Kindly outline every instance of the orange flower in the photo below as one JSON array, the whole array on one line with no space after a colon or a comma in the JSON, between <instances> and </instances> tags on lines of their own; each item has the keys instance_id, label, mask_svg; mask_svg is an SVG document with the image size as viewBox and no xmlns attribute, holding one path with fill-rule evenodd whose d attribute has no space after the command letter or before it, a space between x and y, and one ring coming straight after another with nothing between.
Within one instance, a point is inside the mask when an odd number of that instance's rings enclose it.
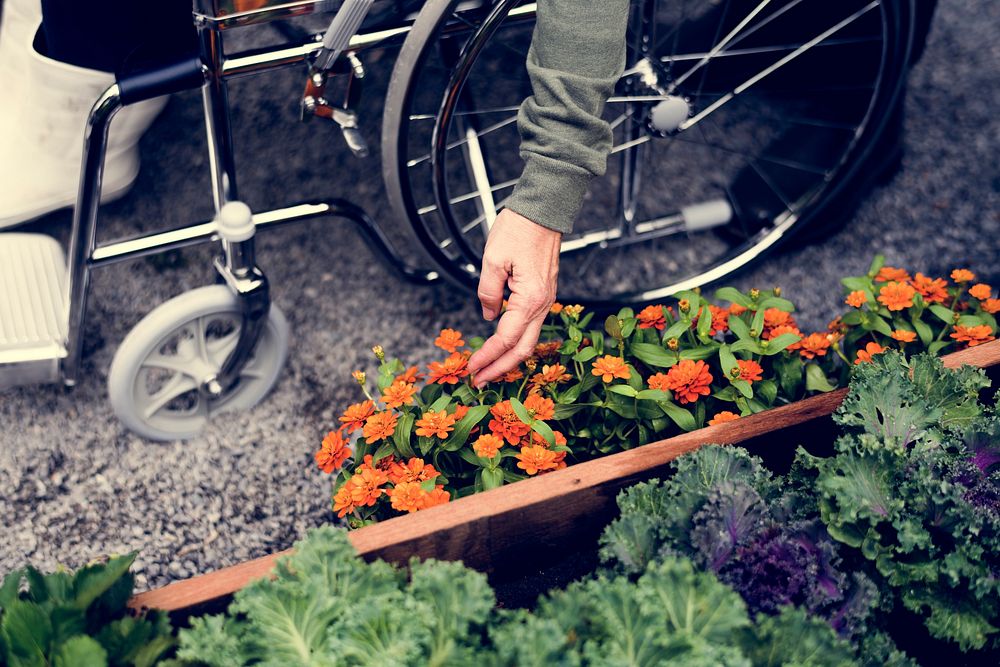
<instances>
[{"instance_id":1,"label":"orange flower","mask_svg":"<svg viewBox=\"0 0 1000 667\"><path fill-rule=\"evenodd\" d=\"M839 315L829 322L827 326L827 331L831 333L842 334L846 332L848 327L843 322Z\"/></svg>"},{"instance_id":2,"label":"orange flower","mask_svg":"<svg viewBox=\"0 0 1000 667\"><path fill-rule=\"evenodd\" d=\"M394 379L394 382L403 382L409 384L414 384L424 379L424 375L420 373L417 366L410 366L405 372Z\"/></svg>"},{"instance_id":3,"label":"orange flower","mask_svg":"<svg viewBox=\"0 0 1000 667\"><path fill-rule=\"evenodd\" d=\"M542 436L533 431L530 435L529 441L525 446L529 445L542 447L547 449L551 449L550 445ZM565 460L568 453L566 450L555 451L556 455L553 461L556 465L555 469L561 469L567 467ZM565 447L567 443L565 436L559 431L553 431L556 447Z\"/></svg>"},{"instance_id":4,"label":"orange flower","mask_svg":"<svg viewBox=\"0 0 1000 667\"><path fill-rule=\"evenodd\" d=\"M991 314L995 314L1000 311L1000 299L994 298L984 299L980 304L981 308L986 312Z\"/></svg>"},{"instance_id":5,"label":"orange flower","mask_svg":"<svg viewBox=\"0 0 1000 667\"><path fill-rule=\"evenodd\" d=\"M375 505L385 490L380 487L388 481L388 477L386 473L375 468L362 467L342 486L334 496L334 510L339 512L341 518L358 507Z\"/></svg>"},{"instance_id":6,"label":"orange flower","mask_svg":"<svg viewBox=\"0 0 1000 667\"><path fill-rule=\"evenodd\" d=\"M429 411L423 414L421 419L416 421L417 430L415 431L418 436L435 437L442 439L447 438L449 433L452 431L457 420L455 416L443 410L438 412Z\"/></svg>"},{"instance_id":7,"label":"orange flower","mask_svg":"<svg viewBox=\"0 0 1000 667\"><path fill-rule=\"evenodd\" d=\"M888 266L883 266L879 271L875 277L875 282L891 282L889 281L902 282L909 281L910 279L908 272L903 269L896 268Z\"/></svg>"},{"instance_id":8,"label":"orange flower","mask_svg":"<svg viewBox=\"0 0 1000 667\"><path fill-rule=\"evenodd\" d=\"M492 434L484 434L479 436L473 444L473 450L479 456L485 458L491 458L497 455L504 444L504 440Z\"/></svg>"},{"instance_id":9,"label":"orange flower","mask_svg":"<svg viewBox=\"0 0 1000 667\"><path fill-rule=\"evenodd\" d=\"M864 350L857 350L857 357L854 362L855 365L872 361L872 357L885 351L885 348L874 342L868 342Z\"/></svg>"},{"instance_id":10,"label":"orange flower","mask_svg":"<svg viewBox=\"0 0 1000 667\"><path fill-rule=\"evenodd\" d=\"M638 328L643 329L654 328L661 331L665 329L666 323L662 305L651 305L646 307L636 315L638 322Z\"/></svg>"},{"instance_id":11,"label":"orange flower","mask_svg":"<svg viewBox=\"0 0 1000 667\"><path fill-rule=\"evenodd\" d=\"M711 303L709 306L712 322L709 333L710 337L728 330L728 318L731 311L719 307Z\"/></svg>"},{"instance_id":12,"label":"orange flower","mask_svg":"<svg viewBox=\"0 0 1000 667\"><path fill-rule=\"evenodd\" d=\"M533 355L539 359L545 359L558 356L559 351L562 345L562 341L557 340L538 343L535 347Z\"/></svg>"},{"instance_id":13,"label":"orange flower","mask_svg":"<svg viewBox=\"0 0 1000 667\"><path fill-rule=\"evenodd\" d=\"M397 415L390 412L381 412L373 415L366 420L363 430L363 435L368 443L372 443L383 439L392 436L397 424Z\"/></svg>"},{"instance_id":14,"label":"orange flower","mask_svg":"<svg viewBox=\"0 0 1000 667\"><path fill-rule=\"evenodd\" d=\"M427 509L431 507L448 503L451 498L449 493L445 491L443 485L436 485L434 489L426 493L422 509Z\"/></svg>"},{"instance_id":15,"label":"orange flower","mask_svg":"<svg viewBox=\"0 0 1000 667\"><path fill-rule=\"evenodd\" d=\"M730 411L721 411L714 416L708 423L710 425L714 425L739 419L740 416Z\"/></svg>"},{"instance_id":16,"label":"orange flower","mask_svg":"<svg viewBox=\"0 0 1000 667\"><path fill-rule=\"evenodd\" d=\"M913 298L916 292L914 288L907 283L897 282L890 282L880 288L877 300L891 311L900 311L913 305Z\"/></svg>"},{"instance_id":17,"label":"orange flower","mask_svg":"<svg viewBox=\"0 0 1000 667\"><path fill-rule=\"evenodd\" d=\"M976 299L981 300L989 299L991 297L992 289L988 284L979 283L969 288L969 294Z\"/></svg>"},{"instance_id":18,"label":"orange flower","mask_svg":"<svg viewBox=\"0 0 1000 667\"><path fill-rule=\"evenodd\" d=\"M582 305L577 304L571 305L564 306L563 311L564 312L573 319L577 319L583 311L584 307Z\"/></svg>"},{"instance_id":19,"label":"orange flower","mask_svg":"<svg viewBox=\"0 0 1000 667\"><path fill-rule=\"evenodd\" d=\"M915 332L898 329L892 332L891 337L895 340L904 343L908 343L913 342L916 338L916 334Z\"/></svg>"},{"instance_id":20,"label":"orange flower","mask_svg":"<svg viewBox=\"0 0 1000 667\"><path fill-rule=\"evenodd\" d=\"M364 458L362 463L356 468L355 473L358 473L365 469L381 471L387 473L395 463L394 456L391 455L380 458L378 462L375 464L373 455L369 454L364 456Z\"/></svg>"},{"instance_id":21,"label":"orange flower","mask_svg":"<svg viewBox=\"0 0 1000 667\"><path fill-rule=\"evenodd\" d=\"M657 373L648 378L647 383L650 389L666 391L669 391L669 382L667 374L661 373Z\"/></svg>"},{"instance_id":22,"label":"orange flower","mask_svg":"<svg viewBox=\"0 0 1000 667\"><path fill-rule=\"evenodd\" d=\"M861 308L867 301L866 293L862 290L856 290L849 293L845 300L845 303L855 308Z\"/></svg>"},{"instance_id":23,"label":"orange flower","mask_svg":"<svg viewBox=\"0 0 1000 667\"><path fill-rule=\"evenodd\" d=\"M315 453L315 460L320 469L325 473L330 474L341 467L345 461L351 454L348 444L339 431L330 431L323 439L320 450Z\"/></svg>"},{"instance_id":24,"label":"orange flower","mask_svg":"<svg viewBox=\"0 0 1000 667\"><path fill-rule=\"evenodd\" d=\"M553 315L557 315L563 311L563 305L555 301L550 308L549 314Z\"/></svg>"},{"instance_id":25,"label":"orange flower","mask_svg":"<svg viewBox=\"0 0 1000 667\"><path fill-rule=\"evenodd\" d=\"M951 272L950 277L957 283L961 283L970 282L975 279L975 274L967 269L956 269Z\"/></svg>"},{"instance_id":26,"label":"orange flower","mask_svg":"<svg viewBox=\"0 0 1000 667\"><path fill-rule=\"evenodd\" d=\"M567 372L567 368L559 363L551 365L543 365L541 371L532 376L531 381L532 385L540 388L547 385L561 383L570 380L572 376Z\"/></svg>"},{"instance_id":27,"label":"orange flower","mask_svg":"<svg viewBox=\"0 0 1000 667\"><path fill-rule=\"evenodd\" d=\"M795 321L790 313L773 307L765 310L764 315L764 330L765 338L769 330L782 326L798 327Z\"/></svg>"},{"instance_id":28,"label":"orange flower","mask_svg":"<svg viewBox=\"0 0 1000 667\"><path fill-rule=\"evenodd\" d=\"M736 303L732 303L728 308L728 312L733 315L740 315L745 312L747 308L741 305Z\"/></svg>"},{"instance_id":29,"label":"orange flower","mask_svg":"<svg viewBox=\"0 0 1000 667\"><path fill-rule=\"evenodd\" d=\"M543 421L551 419L554 417L555 406L553 401L538 394L530 394L524 401L524 406L534 418Z\"/></svg>"},{"instance_id":30,"label":"orange flower","mask_svg":"<svg viewBox=\"0 0 1000 667\"><path fill-rule=\"evenodd\" d=\"M919 292L926 303L942 303L947 297L947 284L945 280L940 278L931 279L918 271L909 283Z\"/></svg>"},{"instance_id":31,"label":"orange flower","mask_svg":"<svg viewBox=\"0 0 1000 667\"><path fill-rule=\"evenodd\" d=\"M744 380L751 384L755 381L763 380L763 369L761 365L755 361L751 360L736 360L740 371L740 379Z\"/></svg>"},{"instance_id":32,"label":"orange flower","mask_svg":"<svg viewBox=\"0 0 1000 667\"><path fill-rule=\"evenodd\" d=\"M819 356L825 356L832 343L827 335L822 333L812 333L797 344L800 349L799 353L804 358L809 359L813 359Z\"/></svg>"},{"instance_id":33,"label":"orange flower","mask_svg":"<svg viewBox=\"0 0 1000 667\"><path fill-rule=\"evenodd\" d=\"M524 377L523 372L519 369L514 369L505 373L499 378L501 382L516 382Z\"/></svg>"},{"instance_id":34,"label":"orange flower","mask_svg":"<svg viewBox=\"0 0 1000 667\"><path fill-rule=\"evenodd\" d=\"M357 429L363 427L365 420L375 412L375 407L373 401L369 400L351 405L347 409L339 419L347 433L351 434Z\"/></svg>"},{"instance_id":35,"label":"orange flower","mask_svg":"<svg viewBox=\"0 0 1000 667\"><path fill-rule=\"evenodd\" d=\"M406 482L421 482L438 477L440 473L430 464L425 463L423 459L416 457L412 457L405 464L400 462L393 462L388 469L388 479L394 484L398 484Z\"/></svg>"},{"instance_id":36,"label":"orange flower","mask_svg":"<svg viewBox=\"0 0 1000 667\"><path fill-rule=\"evenodd\" d=\"M392 508L398 511L411 513L424 509L427 493L421 486L420 482L402 482L397 484L394 487L386 492L390 499Z\"/></svg>"},{"instance_id":37,"label":"orange flower","mask_svg":"<svg viewBox=\"0 0 1000 667\"><path fill-rule=\"evenodd\" d=\"M673 392L674 397L680 404L692 403L698 400L699 396L706 396L710 394L710 385L713 378L706 363L702 360L694 361L685 359L680 361L668 370L666 384L668 389Z\"/></svg>"},{"instance_id":38,"label":"orange flower","mask_svg":"<svg viewBox=\"0 0 1000 667\"><path fill-rule=\"evenodd\" d=\"M468 405L457 404L452 414L455 416L457 422L464 418L470 409Z\"/></svg>"},{"instance_id":39,"label":"orange flower","mask_svg":"<svg viewBox=\"0 0 1000 667\"><path fill-rule=\"evenodd\" d=\"M956 325L954 332L949 336L959 342L966 342L969 348L995 339L990 325L966 326Z\"/></svg>"},{"instance_id":40,"label":"orange flower","mask_svg":"<svg viewBox=\"0 0 1000 667\"><path fill-rule=\"evenodd\" d=\"M414 385L400 380L396 380L388 387L383 392L381 397L388 408L399 408L405 405L409 405L413 404L416 390Z\"/></svg>"},{"instance_id":41,"label":"orange flower","mask_svg":"<svg viewBox=\"0 0 1000 667\"><path fill-rule=\"evenodd\" d=\"M537 445L521 447L520 453L515 456L518 460L517 467L523 469L528 475L532 475L549 470L557 469L556 452Z\"/></svg>"},{"instance_id":42,"label":"orange flower","mask_svg":"<svg viewBox=\"0 0 1000 667\"><path fill-rule=\"evenodd\" d=\"M431 383L446 384L457 384L461 378L467 377L470 373L467 367L467 357L463 354L457 352L452 354L443 362L430 362L429 367L430 375L429 379Z\"/></svg>"},{"instance_id":43,"label":"orange flower","mask_svg":"<svg viewBox=\"0 0 1000 667\"><path fill-rule=\"evenodd\" d=\"M595 376L601 377L604 383L611 383L615 378L625 379L626 380L630 378L630 370L622 358L611 355L606 355L594 361L591 373Z\"/></svg>"},{"instance_id":44,"label":"orange flower","mask_svg":"<svg viewBox=\"0 0 1000 667\"><path fill-rule=\"evenodd\" d=\"M434 345L450 353L455 353L457 348L466 344L462 339L462 335L459 331L449 328L441 329L439 336L434 340Z\"/></svg>"},{"instance_id":45,"label":"orange flower","mask_svg":"<svg viewBox=\"0 0 1000 667\"><path fill-rule=\"evenodd\" d=\"M797 327L788 325L782 325L765 332L764 337L767 340L772 340L784 334L792 334L802 339L803 335ZM788 350L794 350L799 349L802 345L801 339L799 342L793 343L786 348Z\"/></svg>"},{"instance_id":46,"label":"orange flower","mask_svg":"<svg viewBox=\"0 0 1000 667\"><path fill-rule=\"evenodd\" d=\"M493 417L487 426L493 434L503 438L512 445L518 444L521 438L530 431L530 427L521 421L514 411L508 399L492 406L489 411Z\"/></svg>"}]
</instances>

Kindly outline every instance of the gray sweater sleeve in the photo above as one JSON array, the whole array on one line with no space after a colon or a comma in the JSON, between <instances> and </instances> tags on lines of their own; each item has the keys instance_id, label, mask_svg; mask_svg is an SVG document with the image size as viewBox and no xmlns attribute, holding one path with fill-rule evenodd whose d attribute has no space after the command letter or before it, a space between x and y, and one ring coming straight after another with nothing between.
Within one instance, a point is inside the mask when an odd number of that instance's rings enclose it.
<instances>
[{"instance_id":1,"label":"gray sweater sleeve","mask_svg":"<svg viewBox=\"0 0 1000 667\"><path fill-rule=\"evenodd\" d=\"M604 107L624 69L626 28L628 20L629 0L538 0L536 24L527 59L527 68L534 94L521 104L517 121L521 139L520 155L526 164L520 178L505 206L539 224L563 232L570 232L591 179L604 174L612 141L612 132L608 123L602 119Z\"/></svg>"}]
</instances>

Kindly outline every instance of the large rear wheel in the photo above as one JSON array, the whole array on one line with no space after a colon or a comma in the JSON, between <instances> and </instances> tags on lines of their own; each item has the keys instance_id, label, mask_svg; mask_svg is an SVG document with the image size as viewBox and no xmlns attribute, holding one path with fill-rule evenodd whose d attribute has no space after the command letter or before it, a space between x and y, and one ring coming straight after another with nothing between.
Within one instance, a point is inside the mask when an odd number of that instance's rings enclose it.
<instances>
[{"instance_id":1,"label":"large rear wheel","mask_svg":"<svg viewBox=\"0 0 1000 667\"><path fill-rule=\"evenodd\" d=\"M616 135L606 177L595 181L574 232L564 237L560 298L592 302L647 301L724 278L745 267L841 203L866 167L902 93L912 41L912 0L642 0L633 4L626 67L605 113ZM383 131L383 167L389 199L396 213L410 221L423 249L458 283L474 287L486 233L522 169L515 113L531 90L524 64L534 22L535 3L512 0L470 2L430 0L418 18L398 58L387 95Z\"/></svg>"}]
</instances>

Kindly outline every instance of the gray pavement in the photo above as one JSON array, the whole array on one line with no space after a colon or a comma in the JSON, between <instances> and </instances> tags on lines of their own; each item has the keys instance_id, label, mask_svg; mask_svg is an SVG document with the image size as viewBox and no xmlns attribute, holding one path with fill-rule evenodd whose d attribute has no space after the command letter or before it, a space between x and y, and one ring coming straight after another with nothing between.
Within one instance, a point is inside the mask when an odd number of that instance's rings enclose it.
<instances>
[{"instance_id":1,"label":"gray pavement","mask_svg":"<svg viewBox=\"0 0 1000 667\"><path fill-rule=\"evenodd\" d=\"M287 315L294 335L287 369L275 392L252 412L219 417L201 438L182 443L150 443L128 433L116 421L106 399L105 378L112 356L125 333L155 305L179 293L212 282L208 248L107 268L95 274L83 380L73 391L56 386L22 388L0 394L0 573L29 561L41 567L75 566L104 553L141 549L138 566L139 587L157 585L285 548L308 528L330 520L328 480L311 464L314 450L342 407L358 398L349 371L371 366L369 348L376 343L416 363L436 357L430 333L449 325L472 335L487 332L471 297L447 286L413 287L391 277L352 230L339 224L312 223L260 236L259 259L271 278L275 300ZM959 266L974 268L984 280L1000 286L1000 183L996 155L1000 142L998 63L1000 59L1000 5L989 0L942 0L925 57L911 75L903 168L893 181L870 195L843 230L822 244L783 252L738 281L741 287L783 285L809 325L821 325L840 304L838 278L864 271L873 252L885 252L890 263L937 275ZM354 160L333 127L298 125L293 101L302 83L298 70L233 85L243 197L257 210L304 198L343 195L356 200L403 240L384 202L378 159ZM198 95L178 95L143 141L144 168L131 195L105 208L102 236L109 238L209 217L208 178ZM366 96L366 133L374 146L377 142L379 101L392 61L369 61L372 94ZM26 228L64 236L70 215L62 211Z\"/></svg>"}]
</instances>

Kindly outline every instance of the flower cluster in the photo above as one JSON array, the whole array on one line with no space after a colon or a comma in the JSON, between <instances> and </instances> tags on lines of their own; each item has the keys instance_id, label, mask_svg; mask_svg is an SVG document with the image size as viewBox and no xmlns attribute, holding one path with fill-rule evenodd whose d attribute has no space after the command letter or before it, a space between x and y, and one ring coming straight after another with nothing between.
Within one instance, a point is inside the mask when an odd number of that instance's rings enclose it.
<instances>
[{"instance_id":1,"label":"flower cluster","mask_svg":"<svg viewBox=\"0 0 1000 667\"><path fill-rule=\"evenodd\" d=\"M553 305L533 355L518 367L480 389L474 387L467 360L484 340L444 328L433 343L448 355L422 370L387 357L380 346L373 348L379 367L373 384L362 371L354 374L366 399L347 408L314 457L318 466L329 475L335 473L334 509L354 526L434 506L456 498L562 468L572 463L627 449L681 432L720 424L847 384L853 368L894 347L908 354L977 345L996 337L999 299L968 270L954 270L950 281L889 267L878 257L865 276L844 278L846 311L821 331L803 331L794 315L795 307L778 290L720 288L711 303L697 289L677 293L674 305L652 304L636 312L626 307L595 326L594 314L577 305Z\"/></svg>"}]
</instances>

